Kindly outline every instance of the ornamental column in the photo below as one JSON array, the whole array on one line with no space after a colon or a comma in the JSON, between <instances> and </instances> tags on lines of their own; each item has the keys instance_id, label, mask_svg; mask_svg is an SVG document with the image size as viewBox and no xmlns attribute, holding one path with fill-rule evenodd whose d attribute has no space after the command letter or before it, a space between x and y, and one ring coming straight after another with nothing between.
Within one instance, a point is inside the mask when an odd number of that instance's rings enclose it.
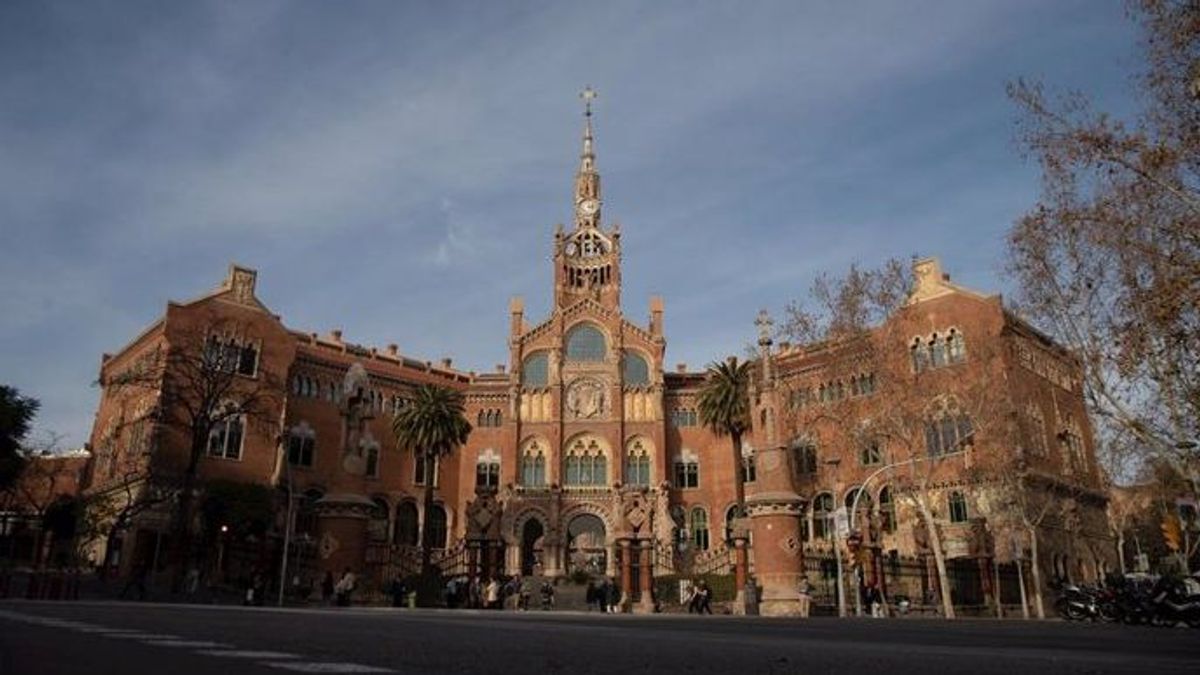
<instances>
[{"instance_id":1,"label":"ornamental column","mask_svg":"<svg viewBox=\"0 0 1200 675\"><path fill-rule=\"evenodd\" d=\"M759 613L768 616L799 616L798 584L803 572L801 522L805 501L795 492L786 446L778 441L776 412L779 408L771 349L771 319L764 310L760 312L756 322L759 332L761 388L754 419L764 421L759 437L765 440L764 447L757 452L756 480L746 500L753 535L756 579L761 591L758 601Z\"/></svg>"},{"instance_id":2,"label":"ornamental column","mask_svg":"<svg viewBox=\"0 0 1200 675\"><path fill-rule=\"evenodd\" d=\"M653 595L652 560L653 554L653 540L644 539L639 541L639 576L641 597L638 604L635 608L635 613L652 613L656 610Z\"/></svg>"},{"instance_id":3,"label":"ornamental column","mask_svg":"<svg viewBox=\"0 0 1200 675\"><path fill-rule=\"evenodd\" d=\"M620 605L622 612L631 605L632 592L632 540L624 538L619 541L620 553L620 586L621 590Z\"/></svg>"},{"instance_id":4,"label":"ornamental column","mask_svg":"<svg viewBox=\"0 0 1200 675\"><path fill-rule=\"evenodd\" d=\"M343 493L326 495L316 502L315 507L318 520L318 566L320 573L331 572L337 580L345 569L349 568L358 575L362 575L367 541L367 528L369 515L375 506L371 500L360 495Z\"/></svg>"}]
</instances>

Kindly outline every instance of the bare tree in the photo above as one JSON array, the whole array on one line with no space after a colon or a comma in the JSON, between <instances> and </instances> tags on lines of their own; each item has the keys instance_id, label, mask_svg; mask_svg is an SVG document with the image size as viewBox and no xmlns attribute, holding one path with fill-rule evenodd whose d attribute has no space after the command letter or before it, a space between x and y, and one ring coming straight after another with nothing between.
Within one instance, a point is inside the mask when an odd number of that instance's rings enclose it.
<instances>
[{"instance_id":1,"label":"bare tree","mask_svg":"<svg viewBox=\"0 0 1200 675\"><path fill-rule=\"evenodd\" d=\"M221 454L240 447L243 436L254 428L276 437L279 426L279 409L284 390L283 379L268 368L260 367L261 339L253 325L208 311L168 329L165 349L155 352L155 356L101 384L112 388L141 390L155 397L156 445L150 475L178 496L173 525L176 587L191 560L199 465L207 454Z\"/></svg>"},{"instance_id":2,"label":"bare tree","mask_svg":"<svg viewBox=\"0 0 1200 675\"><path fill-rule=\"evenodd\" d=\"M852 267L844 277L820 276L814 283L808 299L790 304L782 336L801 345L817 367L818 391L807 382L790 419L799 433L820 428L851 452L879 453L867 463L891 465L895 497L911 506L920 516L938 573L940 597L945 617L954 618L943 537L945 506L936 500L939 483L960 474L971 464L977 437L1004 423L1004 408L995 404L999 354L991 340L975 340L968 365L965 353L953 355L951 368L924 368L912 361L906 348L917 324L918 309L908 301L914 284L906 264L893 259L874 271ZM968 376L960 368L972 368Z\"/></svg>"},{"instance_id":3,"label":"bare tree","mask_svg":"<svg viewBox=\"0 0 1200 675\"><path fill-rule=\"evenodd\" d=\"M1145 65L1139 81L1144 109L1127 123L1092 109L1084 95L1048 96L1040 84L1017 80L1008 92L1021 111L1019 137L1023 149L1041 164L1043 188L1039 202L1016 223L1009 236L1009 269L1018 281L1022 309L1083 361L1086 399L1095 416L1130 434L1151 456L1166 463L1186 481L1193 496L1200 497L1200 368L1200 220L1200 4L1187 0L1131 0L1130 13L1141 29Z\"/></svg>"}]
</instances>

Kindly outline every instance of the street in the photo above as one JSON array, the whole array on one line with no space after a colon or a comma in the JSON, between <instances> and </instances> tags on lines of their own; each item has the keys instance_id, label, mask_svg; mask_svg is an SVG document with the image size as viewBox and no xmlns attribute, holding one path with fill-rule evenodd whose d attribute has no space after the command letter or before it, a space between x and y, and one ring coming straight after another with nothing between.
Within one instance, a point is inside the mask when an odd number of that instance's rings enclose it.
<instances>
[{"instance_id":1,"label":"street","mask_svg":"<svg viewBox=\"0 0 1200 675\"><path fill-rule=\"evenodd\" d=\"M602 615L383 609L282 609L88 602L70 603L0 602L0 673L8 675L128 674L155 671L172 675L305 672L352 673L556 673L673 672L702 673L941 672L1004 673L1195 672L1200 666L1200 631L1048 622L965 620L954 622L924 619L876 621L821 618L804 621L715 617Z\"/></svg>"}]
</instances>

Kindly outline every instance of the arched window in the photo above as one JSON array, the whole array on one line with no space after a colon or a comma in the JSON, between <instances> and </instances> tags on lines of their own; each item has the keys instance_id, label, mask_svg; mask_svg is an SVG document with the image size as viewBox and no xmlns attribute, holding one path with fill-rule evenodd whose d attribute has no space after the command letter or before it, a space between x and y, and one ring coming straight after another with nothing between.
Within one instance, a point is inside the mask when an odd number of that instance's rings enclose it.
<instances>
[{"instance_id":1,"label":"arched window","mask_svg":"<svg viewBox=\"0 0 1200 675\"><path fill-rule=\"evenodd\" d=\"M240 460L242 455L242 447L244 431L244 419L240 414L219 419L212 427L209 437L208 452L210 456L226 459Z\"/></svg>"},{"instance_id":2,"label":"arched window","mask_svg":"<svg viewBox=\"0 0 1200 675\"><path fill-rule=\"evenodd\" d=\"M861 497L856 497L861 489L858 487L853 487L846 493L844 503L848 512L854 508L854 503L856 498L858 499L858 509L859 513L856 517L856 524L861 521L862 517L871 510L871 496L869 492L864 492Z\"/></svg>"},{"instance_id":3,"label":"arched window","mask_svg":"<svg viewBox=\"0 0 1200 675\"><path fill-rule=\"evenodd\" d=\"M746 445L743 447L741 464L739 468L741 481L745 484L756 482L756 454L753 447Z\"/></svg>"},{"instance_id":4,"label":"arched window","mask_svg":"<svg viewBox=\"0 0 1200 675\"><path fill-rule=\"evenodd\" d=\"M962 523L968 521L968 514L966 500L962 493L957 491L952 491L948 498L948 507L949 519L951 523Z\"/></svg>"},{"instance_id":5,"label":"arched window","mask_svg":"<svg viewBox=\"0 0 1200 675\"><path fill-rule=\"evenodd\" d=\"M797 476L808 476L816 473L818 465L817 458L817 448L815 443L811 439L801 438L793 441L791 445L791 450L793 458L793 467Z\"/></svg>"},{"instance_id":6,"label":"arched window","mask_svg":"<svg viewBox=\"0 0 1200 675\"><path fill-rule=\"evenodd\" d=\"M938 456L965 451L974 441L974 430L970 417L958 411L952 400L943 399L932 407L930 416L925 425L926 444L929 456Z\"/></svg>"},{"instance_id":7,"label":"arched window","mask_svg":"<svg viewBox=\"0 0 1200 675\"><path fill-rule=\"evenodd\" d=\"M537 352L527 357L522 364L522 384L526 387L544 387L548 385L548 354L545 351Z\"/></svg>"},{"instance_id":8,"label":"arched window","mask_svg":"<svg viewBox=\"0 0 1200 675\"><path fill-rule=\"evenodd\" d=\"M649 486L651 481L650 474L650 454L646 447L647 443L642 438L634 438L627 446L625 470L625 484L636 486Z\"/></svg>"},{"instance_id":9,"label":"arched window","mask_svg":"<svg viewBox=\"0 0 1200 675\"><path fill-rule=\"evenodd\" d=\"M425 486L427 481L431 481L434 487L438 487L439 475L438 467L439 459L435 456L427 456L423 454L415 455L414 484L418 486Z\"/></svg>"},{"instance_id":10,"label":"arched window","mask_svg":"<svg viewBox=\"0 0 1200 675\"><path fill-rule=\"evenodd\" d=\"M416 546L418 542L418 511L416 505L410 501L405 501L398 505L396 512L396 518L393 542L398 545L409 546Z\"/></svg>"},{"instance_id":11,"label":"arched window","mask_svg":"<svg viewBox=\"0 0 1200 675\"><path fill-rule=\"evenodd\" d=\"M644 358L636 352L627 348L624 352L623 376L625 386L639 386L648 385L650 381L648 364Z\"/></svg>"},{"instance_id":12,"label":"arched window","mask_svg":"<svg viewBox=\"0 0 1200 675\"><path fill-rule=\"evenodd\" d=\"M432 548L443 549L446 547L447 534L447 515L443 506L434 504L426 514L425 523L427 530L425 541L427 541Z\"/></svg>"},{"instance_id":13,"label":"arched window","mask_svg":"<svg viewBox=\"0 0 1200 675\"><path fill-rule=\"evenodd\" d=\"M725 541L729 544L733 538L733 530L734 522L738 516L738 508L736 503L727 508L724 515L725 527Z\"/></svg>"},{"instance_id":14,"label":"arched window","mask_svg":"<svg viewBox=\"0 0 1200 675\"><path fill-rule=\"evenodd\" d=\"M288 438L288 463L294 466L309 467L313 466L315 449L315 432L307 423L302 421L290 430Z\"/></svg>"},{"instance_id":15,"label":"arched window","mask_svg":"<svg viewBox=\"0 0 1200 675\"><path fill-rule=\"evenodd\" d=\"M498 488L500 480L500 459L498 455L494 450L488 449L481 453L478 458L476 466L476 486L481 487Z\"/></svg>"},{"instance_id":16,"label":"arched window","mask_svg":"<svg viewBox=\"0 0 1200 675\"><path fill-rule=\"evenodd\" d=\"M697 457L689 451L685 450L683 454L675 459L674 464L674 475L675 487L682 489L690 489L699 487L699 463Z\"/></svg>"},{"instance_id":17,"label":"arched window","mask_svg":"<svg viewBox=\"0 0 1200 675\"><path fill-rule=\"evenodd\" d=\"M927 369L928 365L928 352L922 342L921 337L915 337L910 349L913 372L920 373Z\"/></svg>"},{"instance_id":18,"label":"arched window","mask_svg":"<svg viewBox=\"0 0 1200 675\"><path fill-rule=\"evenodd\" d=\"M607 456L596 439L584 437L573 441L568 448L564 460L564 478L563 485L568 486L602 486L607 484Z\"/></svg>"},{"instance_id":19,"label":"arched window","mask_svg":"<svg viewBox=\"0 0 1200 675\"><path fill-rule=\"evenodd\" d=\"M1029 447L1031 452L1036 455L1043 457L1048 455L1046 426L1045 419L1039 406L1031 402L1027 407L1026 414L1028 418L1029 427L1028 431L1030 438Z\"/></svg>"},{"instance_id":20,"label":"arched window","mask_svg":"<svg viewBox=\"0 0 1200 675\"><path fill-rule=\"evenodd\" d=\"M605 336L597 327L589 324L581 324L571 329L568 333L566 339L566 359L574 361L603 361L607 352Z\"/></svg>"},{"instance_id":21,"label":"arched window","mask_svg":"<svg viewBox=\"0 0 1200 675\"><path fill-rule=\"evenodd\" d=\"M703 507L699 506L694 506L690 513L690 527L692 532L693 542L696 550L708 550L710 542L708 518L707 514Z\"/></svg>"},{"instance_id":22,"label":"arched window","mask_svg":"<svg viewBox=\"0 0 1200 675\"><path fill-rule=\"evenodd\" d=\"M950 363L960 363L965 361L966 355L965 341L961 332L952 328L947 337L947 343L948 359Z\"/></svg>"},{"instance_id":23,"label":"arched window","mask_svg":"<svg viewBox=\"0 0 1200 675\"><path fill-rule=\"evenodd\" d=\"M878 505L880 517L880 524L883 531L888 532L894 532L896 527L896 509L890 486L885 486L879 491Z\"/></svg>"},{"instance_id":24,"label":"arched window","mask_svg":"<svg viewBox=\"0 0 1200 675\"><path fill-rule=\"evenodd\" d=\"M831 520L834 509L834 502L833 495L826 493L821 493L814 498L812 511L813 521L813 526L812 530L814 539L829 539L833 531L833 524Z\"/></svg>"},{"instance_id":25,"label":"arched window","mask_svg":"<svg viewBox=\"0 0 1200 675\"><path fill-rule=\"evenodd\" d=\"M934 333L931 337L929 346L930 352L930 364L932 368L939 368L947 364L946 351L946 346L937 333Z\"/></svg>"},{"instance_id":26,"label":"arched window","mask_svg":"<svg viewBox=\"0 0 1200 675\"><path fill-rule=\"evenodd\" d=\"M544 487L546 483L546 461L545 450L539 441L535 439L527 442L523 448L520 460L520 485L527 487Z\"/></svg>"}]
</instances>

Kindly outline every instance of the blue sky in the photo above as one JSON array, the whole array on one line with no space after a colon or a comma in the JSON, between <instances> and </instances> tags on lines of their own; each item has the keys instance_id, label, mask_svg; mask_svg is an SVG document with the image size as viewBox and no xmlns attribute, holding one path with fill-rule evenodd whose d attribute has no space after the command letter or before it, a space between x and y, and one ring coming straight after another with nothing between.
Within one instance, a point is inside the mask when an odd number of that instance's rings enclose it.
<instances>
[{"instance_id":1,"label":"blue sky","mask_svg":"<svg viewBox=\"0 0 1200 675\"><path fill-rule=\"evenodd\" d=\"M581 87L598 89L595 124L607 219L623 225L625 311L644 322L650 294L665 295L669 362L697 366L740 349L752 337L754 313L803 295L815 273L913 255L938 255L957 282L1003 292L1003 238L1012 221L1037 198L1037 172L1014 145L1014 112L1003 86L1020 75L1091 93L1101 106L1122 113L1132 109L1131 76L1137 65L1134 32L1117 0L1044 1L718 2L51 2L12 0L0 4L0 286L0 379L43 401L38 428L60 432L75 446L86 440L98 395L94 382L101 353L116 350L161 313L167 299L188 299L217 285L231 260L259 269L259 296L294 328L322 332L341 327L350 341L381 346L393 341L418 359L451 356L464 369L488 370L506 359L507 299L522 294L534 322L549 310L552 276L549 255L554 223L571 221L570 189L579 151Z\"/></svg>"}]
</instances>

